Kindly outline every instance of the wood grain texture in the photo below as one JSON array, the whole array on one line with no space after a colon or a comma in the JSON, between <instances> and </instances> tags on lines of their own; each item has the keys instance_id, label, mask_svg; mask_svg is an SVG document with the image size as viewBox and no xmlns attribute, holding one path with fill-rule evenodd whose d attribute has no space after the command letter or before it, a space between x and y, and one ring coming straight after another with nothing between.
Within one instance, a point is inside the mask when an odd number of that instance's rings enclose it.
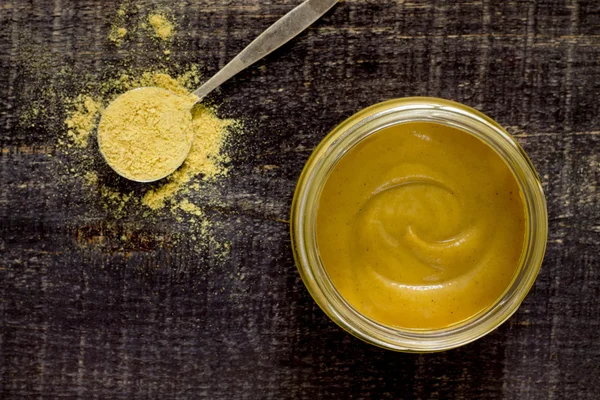
<instances>
[{"instance_id":1,"label":"wood grain texture","mask_svg":"<svg viewBox=\"0 0 600 400\"><path fill-rule=\"evenodd\" d=\"M112 219L98 203L84 200L81 187L60 185L54 153L57 138L65 133L59 111L49 101L47 118L32 128L20 128L19 120L33 96L44 94L20 61L24 53L35 48L43 65L45 85L61 84L62 68L94 74L99 78L122 60L141 67L154 64L153 51L131 52L113 47L106 39L119 0L0 0L0 397L161 398L259 399L376 398L597 399L600 380L600 191L600 2L593 0L444 1L440 0L346 0L296 39L226 84L214 98L223 103L221 114L247 120L247 130L230 150L234 172L226 185L205 196L219 196L224 206L213 214L221 222L214 234L231 242L231 257L223 264L215 263L211 249L194 253L185 239L186 225L165 217L158 225L130 218ZM503 124L523 145L541 175L548 200L550 228L547 254L539 278L518 312L495 332L461 349L430 355L397 354L369 346L343 332L318 309L301 282L292 259L287 220L296 180L311 151L331 128L361 108L386 99L415 95L441 96L474 106ZM170 63L196 63L206 76L213 73L272 22L298 2L290 0L140 0L143 11L167 6L178 22L178 38ZM127 245L118 241L124 232L137 239ZM140 50L154 44L139 42Z\"/></svg>"}]
</instances>

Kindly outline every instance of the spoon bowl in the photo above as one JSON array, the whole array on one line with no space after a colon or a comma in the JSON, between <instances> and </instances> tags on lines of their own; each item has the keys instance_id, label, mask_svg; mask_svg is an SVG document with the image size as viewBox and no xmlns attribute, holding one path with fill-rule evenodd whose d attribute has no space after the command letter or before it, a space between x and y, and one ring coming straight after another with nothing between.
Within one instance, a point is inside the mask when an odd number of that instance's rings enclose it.
<instances>
[{"instance_id":1,"label":"spoon bowl","mask_svg":"<svg viewBox=\"0 0 600 400\"><path fill-rule=\"evenodd\" d=\"M109 166L118 174L130 180L143 183L155 182L168 176L182 165L191 151L194 135L191 108L196 101L195 95L182 96L158 87L141 87L124 93L112 102L103 113L99 125L97 139L100 153Z\"/></svg>"}]
</instances>

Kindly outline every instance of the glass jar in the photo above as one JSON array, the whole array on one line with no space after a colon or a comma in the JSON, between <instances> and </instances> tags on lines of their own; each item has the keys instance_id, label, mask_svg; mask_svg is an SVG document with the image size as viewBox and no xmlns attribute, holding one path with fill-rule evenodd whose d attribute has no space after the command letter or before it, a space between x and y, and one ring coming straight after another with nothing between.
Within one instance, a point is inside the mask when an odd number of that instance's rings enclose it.
<instances>
[{"instance_id":1,"label":"glass jar","mask_svg":"<svg viewBox=\"0 0 600 400\"><path fill-rule=\"evenodd\" d=\"M499 124L483 114L463 104L436 98L414 97L392 100L377 104L359 112L336 127L315 149L302 172L294 196L291 215L291 234L295 261L301 276L308 290L317 303L334 322L353 335L369 343L391 350L409 352L430 352L446 350L467 344L489 333L505 321L516 311L536 279L545 251L547 236L547 212L544 194L538 175L523 149ZM522 191L526 217L526 227L524 245L519 267L509 286L495 303L465 321L440 329L406 329L382 325L356 311L339 293L328 276L320 258L316 235L316 217L320 195L330 173L336 164L348 151L370 135L390 126L410 122L430 122L456 128L469 133L483 141L499 154L512 171Z\"/></svg>"}]
</instances>

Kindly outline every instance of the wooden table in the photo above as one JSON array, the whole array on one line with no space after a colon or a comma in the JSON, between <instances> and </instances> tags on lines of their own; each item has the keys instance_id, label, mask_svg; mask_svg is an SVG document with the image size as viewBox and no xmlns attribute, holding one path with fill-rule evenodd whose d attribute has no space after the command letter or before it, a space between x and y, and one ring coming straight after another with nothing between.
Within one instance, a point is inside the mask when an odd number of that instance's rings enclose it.
<instances>
[{"instance_id":1,"label":"wooden table","mask_svg":"<svg viewBox=\"0 0 600 400\"><path fill-rule=\"evenodd\" d=\"M153 65L152 52L129 54L106 40L119 0L0 0L0 398L48 397L117 398L304 399L333 398L598 399L600 381L600 190L600 3L596 0L443 1L439 0L347 0L289 44L226 84L212 99L223 104L220 114L245 120L247 126L231 151L233 173L219 194L224 207L213 214L222 222L216 234L232 243L228 259L218 264L208 251L192 252L186 240L186 226L166 216L157 225L127 217L115 219L96 202L87 200L80 185L63 185L57 139L66 133L54 95L45 85L65 88L63 70L80 71L100 77L119 62L128 59L136 66ZM426 355L398 354L372 347L345 333L325 316L304 288L293 262L287 223L294 186L309 153L332 127L361 108L391 98L418 95L445 97L476 107L504 125L525 148L541 176L548 201L550 230L546 258L536 283L516 315L482 340L452 351ZM298 0L141 0L140 12L165 7L178 23L177 43L169 63L194 63L208 77ZM25 109L38 97L46 99L45 118L25 128L21 122ZM21 56L33 50L40 60L42 79L30 76ZM124 248L117 238L126 230L134 240ZM178 244L164 244L170 233L182 236ZM70 76L74 90L82 84Z\"/></svg>"}]
</instances>

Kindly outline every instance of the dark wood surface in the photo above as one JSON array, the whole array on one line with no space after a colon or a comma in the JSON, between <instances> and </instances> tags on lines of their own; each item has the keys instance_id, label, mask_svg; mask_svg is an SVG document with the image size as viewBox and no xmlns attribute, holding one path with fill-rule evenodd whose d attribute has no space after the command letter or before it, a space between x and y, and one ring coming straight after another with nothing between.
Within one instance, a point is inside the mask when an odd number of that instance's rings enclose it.
<instances>
[{"instance_id":1,"label":"dark wood surface","mask_svg":"<svg viewBox=\"0 0 600 400\"><path fill-rule=\"evenodd\" d=\"M220 197L223 207L213 211L216 237L232 242L230 257L217 263L210 250L190 251L185 225L166 215L153 223L129 214L115 219L99 203L84 196L80 185L64 183L56 139L65 134L60 109L44 85L66 88L64 70L101 77L124 60L135 66L152 66L154 51L117 49L106 39L118 0L0 0L0 397L169 398L252 399L383 398L598 399L600 391L600 203L600 3L596 0L443 1L439 0L347 0L289 44L226 84L213 98L223 104L220 114L246 120L246 129L231 148L233 175L211 195ZM311 151L332 127L363 107L388 99L414 95L440 96L474 106L503 124L526 149L542 178L548 201L550 230L546 258L537 282L517 313L495 332L461 349L430 355L398 354L369 346L343 332L317 307L300 280L292 258L287 220L295 183ZM212 74L261 31L299 2L290 0L144 0L140 12L167 6L178 22L178 38L169 63L196 63L205 76ZM51 96L42 119L26 129L19 121L35 97ZM30 76L21 56L33 51L43 65L44 76ZM133 238L129 244L118 242L124 231ZM70 79L72 92L83 83Z\"/></svg>"}]
</instances>

